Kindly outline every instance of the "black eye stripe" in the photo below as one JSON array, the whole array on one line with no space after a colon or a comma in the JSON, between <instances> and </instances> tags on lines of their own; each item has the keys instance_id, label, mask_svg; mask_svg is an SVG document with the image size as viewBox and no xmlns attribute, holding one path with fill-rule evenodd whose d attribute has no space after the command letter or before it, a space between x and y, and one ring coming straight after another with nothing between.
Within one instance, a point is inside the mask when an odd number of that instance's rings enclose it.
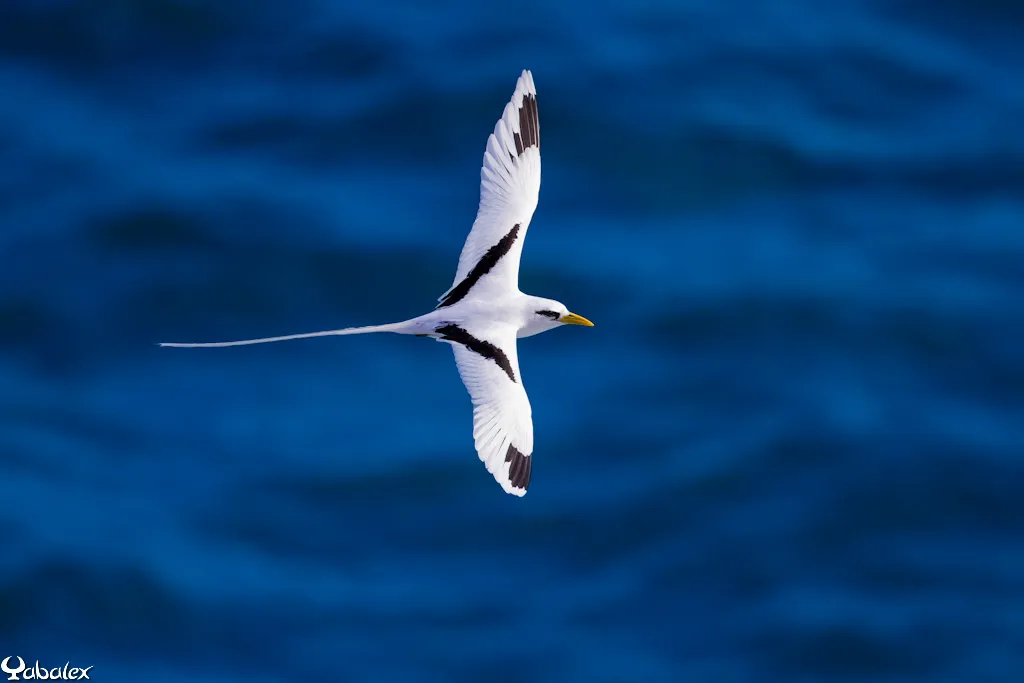
<instances>
[{"instance_id":1,"label":"black eye stripe","mask_svg":"<svg viewBox=\"0 0 1024 683\"><path fill-rule=\"evenodd\" d=\"M554 311L546 310L541 310L536 312L538 315L542 315L550 318L553 320L558 320L562 315Z\"/></svg>"}]
</instances>

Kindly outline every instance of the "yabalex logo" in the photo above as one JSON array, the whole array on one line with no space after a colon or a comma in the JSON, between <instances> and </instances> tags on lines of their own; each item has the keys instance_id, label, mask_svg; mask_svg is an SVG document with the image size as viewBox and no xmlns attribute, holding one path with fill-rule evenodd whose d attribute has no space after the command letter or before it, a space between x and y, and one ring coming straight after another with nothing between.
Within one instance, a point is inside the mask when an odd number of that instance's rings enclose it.
<instances>
[{"instance_id":1,"label":"yabalex logo","mask_svg":"<svg viewBox=\"0 0 1024 683\"><path fill-rule=\"evenodd\" d=\"M28 680L90 680L89 673L93 667L71 667L69 662L62 667L45 668L36 660L34 667L27 667L25 661L19 656L7 656L0 664L0 669L8 676L7 680L11 681Z\"/></svg>"}]
</instances>

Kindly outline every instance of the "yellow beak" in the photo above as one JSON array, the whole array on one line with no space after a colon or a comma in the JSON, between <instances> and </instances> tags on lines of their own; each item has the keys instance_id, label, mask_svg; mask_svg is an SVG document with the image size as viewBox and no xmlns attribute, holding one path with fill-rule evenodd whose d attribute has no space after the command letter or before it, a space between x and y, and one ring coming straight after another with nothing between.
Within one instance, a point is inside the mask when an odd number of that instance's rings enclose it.
<instances>
[{"instance_id":1,"label":"yellow beak","mask_svg":"<svg viewBox=\"0 0 1024 683\"><path fill-rule=\"evenodd\" d=\"M591 321L583 317L573 313L567 313L567 314L559 318L559 322L566 324L577 325L589 327L593 327L594 325Z\"/></svg>"}]
</instances>

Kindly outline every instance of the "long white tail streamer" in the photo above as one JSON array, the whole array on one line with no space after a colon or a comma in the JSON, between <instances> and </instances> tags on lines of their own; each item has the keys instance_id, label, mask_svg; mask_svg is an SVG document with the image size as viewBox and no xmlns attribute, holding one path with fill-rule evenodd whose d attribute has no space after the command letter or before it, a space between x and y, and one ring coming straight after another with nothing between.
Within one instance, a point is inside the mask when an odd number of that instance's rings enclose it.
<instances>
[{"instance_id":1,"label":"long white tail streamer","mask_svg":"<svg viewBox=\"0 0 1024 683\"><path fill-rule=\"evenodd\" d=\"M335 336L383 332L400 332L403 322L383 325L347 328L309 333L245 340L224 342L196 343L174 343L168 342L158 344L162 347L197 348L226 347L267 343L314 337Z\"/></svg>"}]
</instances>

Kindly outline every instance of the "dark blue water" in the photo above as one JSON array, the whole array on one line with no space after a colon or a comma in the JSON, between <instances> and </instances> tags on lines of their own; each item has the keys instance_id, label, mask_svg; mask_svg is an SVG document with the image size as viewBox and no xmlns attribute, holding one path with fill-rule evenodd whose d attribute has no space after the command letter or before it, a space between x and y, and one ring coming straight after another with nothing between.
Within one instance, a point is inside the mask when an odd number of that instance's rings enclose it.
<instances>
[{"instance_id":1,"label":"dark blue water","mask_svg":"<svg viewBox=\"0 0 1024 683\"><path fill-rule=\"evenodd\" d=\"M547 3L4 0L0 9L0 496L0 656L90 667L92 681L800 682L843 681L1012 682L1024 678L1024 7L1020 3L964 1ZM471 405L444 344L386 335L214 350L157 349L155 341L235 339L401 320L427 311L449 284L475 211L482 148L523 67L536 75L544 140L544 184L523 257L522 289L559 300L598 323L523 340L519 359L535 413L534 485L524 500L505 495L476 459L471 438Z\"/></svg>"}]
</instances>

